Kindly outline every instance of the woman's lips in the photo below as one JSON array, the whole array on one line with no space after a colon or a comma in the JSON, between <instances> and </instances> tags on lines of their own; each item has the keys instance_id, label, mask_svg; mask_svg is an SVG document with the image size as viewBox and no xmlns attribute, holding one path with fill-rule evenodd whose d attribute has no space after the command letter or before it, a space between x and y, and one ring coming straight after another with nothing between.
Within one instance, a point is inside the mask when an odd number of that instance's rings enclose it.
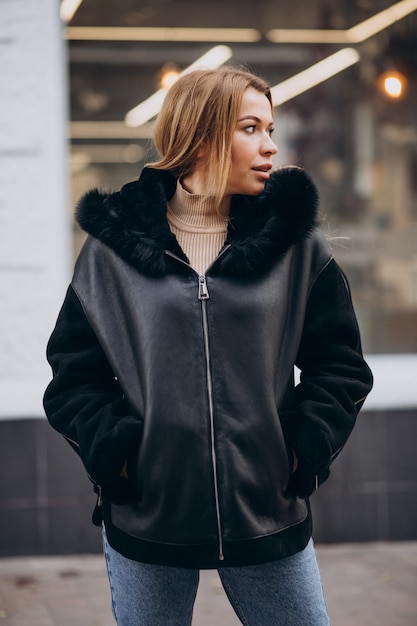
<instances>
[{"instance_id":1,"label":"woman's lips","mask_svg":"<svg viewBox=\"0 0 417 626\"><path fill-rule=\"evenodd\" d=\"M258 167L255 167L251 169L263 180L268 180L270 177L270 172L271 166L262 166Z\"/></svg>"}]
</instances>

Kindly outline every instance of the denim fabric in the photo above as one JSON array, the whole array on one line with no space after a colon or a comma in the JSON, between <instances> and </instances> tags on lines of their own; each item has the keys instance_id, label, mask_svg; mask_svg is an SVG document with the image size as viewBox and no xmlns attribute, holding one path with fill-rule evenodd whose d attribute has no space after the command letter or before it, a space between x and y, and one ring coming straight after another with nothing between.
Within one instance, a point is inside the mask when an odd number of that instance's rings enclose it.
<instances>
[{"instance_id":1,"label":"denim fabric","mask_svg":"<svg viewBox=\"0 0 417 626\"><path fill-rule=\"evenodd\" d=\"M330 626L315 551L312 539L304 550L290 557L269 563L246 567L220 568L218 572L225 591L238 618L246 626ZM103 529L103 544L111 590L113 612L118 626L190 626L199 580L199 570L145 564L127 559L110 547Z\"/></svg>"},{"instance_id":2,"label":"denim fabric","mask_svg":"<svg viewBox=\"0 0 417 626\"><path fill-rule=\"evenodd\" d=\"M226 568L217 570L228 598L241 622L246 626L329 626L329 623L320 574L313 542L311 539L306 548L292 556L269 563L248 567Z\"/></svg>"}]
</instances>

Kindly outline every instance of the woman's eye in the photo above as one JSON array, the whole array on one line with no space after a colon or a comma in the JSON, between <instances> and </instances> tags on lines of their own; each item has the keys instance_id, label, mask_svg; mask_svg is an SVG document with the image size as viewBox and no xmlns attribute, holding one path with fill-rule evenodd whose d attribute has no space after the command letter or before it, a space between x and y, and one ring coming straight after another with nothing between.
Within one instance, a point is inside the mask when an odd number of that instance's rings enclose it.
<instances>
[{"instance_id":1,"label":"woman's eye","mask_svg":"<svg viewBox=\"0 0 417 626\"><path fill-rule=\"evenodd\" d=\"M257 129L256 125L252 125L245 127L245 131L251 134L255 133ZM274 131L274 128L272 128L266 130L267 134L271 137Z\"/></svg>"}]
</instances>

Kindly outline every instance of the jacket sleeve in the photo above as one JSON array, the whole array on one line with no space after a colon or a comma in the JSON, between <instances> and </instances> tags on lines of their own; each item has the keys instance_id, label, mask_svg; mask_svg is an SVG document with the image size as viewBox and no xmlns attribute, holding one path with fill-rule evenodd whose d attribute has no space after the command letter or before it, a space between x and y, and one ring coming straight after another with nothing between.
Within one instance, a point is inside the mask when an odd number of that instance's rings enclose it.
<instances>
[{"instance_id":1,"label":"jacket sleeve","mask_svg":"<svg viewBox=\"0 0 417 626\"><path fill-rule=\"evenodd\" d=\"M142 434L142 421L134 413L123 394L100 344L85 315L81 305L73 289L69 287L66 297L47 347L47 357L52 369L53 377L44 395L44 407L48 420L54 429L61 433L78 453L91 480L100 487L104 496L115 503L121 504L129 501L132 497L131 484L119 475L125 463L135 453Z\"/></svg>"},{"instance_id":2,"label":"jacket sleeve","mask_svg":"<svg viewBox=\"0 0 417 626\"><path fill-rule=\"evenodd\" d=\"M296 362L296 366L300 369L300 384L296 387L293 408L282 415L283 429L288 445L293 448L298 460L298 465L290 480L288 494L306 498L329 477L331 464L345 444L354 426L357 415L372 387L372 373L363 358L359 330L346 277L333 258L322 270L312 287L308 301L302 337Z\"/></svg>"}]
</instances>

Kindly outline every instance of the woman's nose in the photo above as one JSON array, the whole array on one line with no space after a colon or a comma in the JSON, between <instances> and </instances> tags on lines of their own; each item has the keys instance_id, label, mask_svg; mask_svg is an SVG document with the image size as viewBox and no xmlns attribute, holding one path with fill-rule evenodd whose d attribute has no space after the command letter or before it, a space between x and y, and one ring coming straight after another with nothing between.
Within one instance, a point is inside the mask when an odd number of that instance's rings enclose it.
<instances>
[{"instance_id":1,"label":"woman's nose","mask_svg":"<svg viewBox=\"0 0 417 626\"><path fill-rule=\"evenodd\" d=\"M269 154L273 155L277 153L278 149L276 145L272 139L270 135L267 135L262 145L262 152L265 154Z\"/></svg>"}]
</instances>

